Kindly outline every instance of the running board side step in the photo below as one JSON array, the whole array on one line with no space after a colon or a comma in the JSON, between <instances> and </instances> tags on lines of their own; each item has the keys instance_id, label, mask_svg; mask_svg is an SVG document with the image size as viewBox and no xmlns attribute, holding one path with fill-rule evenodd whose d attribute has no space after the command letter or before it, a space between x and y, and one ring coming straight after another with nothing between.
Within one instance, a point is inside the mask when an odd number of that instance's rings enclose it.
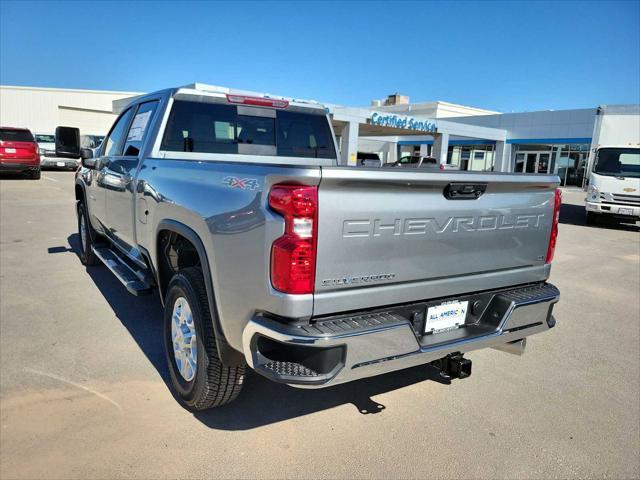
<instances>
[{"instance_id":1,"label":"running board side step","mask_svg":"<svg viewBox=\"0 0 640 480\"><path fill-rule=\"evenodd\" d=\"M112 250L107 247L100 247L92 246L92 249L95 254L126 288L132 294L138 296L149 294L153 288L150 282L146 280L144 271L137 271L127 264L125 260L123 259Z\"/></svg>"}]
</instances>

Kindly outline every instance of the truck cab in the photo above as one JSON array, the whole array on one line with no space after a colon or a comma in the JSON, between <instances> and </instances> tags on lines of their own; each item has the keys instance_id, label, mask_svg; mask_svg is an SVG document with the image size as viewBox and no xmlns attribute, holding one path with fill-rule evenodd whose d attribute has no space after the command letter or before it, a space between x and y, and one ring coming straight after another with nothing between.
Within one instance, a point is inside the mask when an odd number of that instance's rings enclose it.
<instances>
[{"instance_id":1,"label":"truck cab","mask_svg":"<svg viewBox=\"0 0 640 480\"><path fill-rule=\"evenodd\" d=\"M605 217L621 221L634 222L640 220L640 145L613 145L595 147L589 174L587 194L585 207L588 224L592 224Z\"/></svg>"}]
</instances>

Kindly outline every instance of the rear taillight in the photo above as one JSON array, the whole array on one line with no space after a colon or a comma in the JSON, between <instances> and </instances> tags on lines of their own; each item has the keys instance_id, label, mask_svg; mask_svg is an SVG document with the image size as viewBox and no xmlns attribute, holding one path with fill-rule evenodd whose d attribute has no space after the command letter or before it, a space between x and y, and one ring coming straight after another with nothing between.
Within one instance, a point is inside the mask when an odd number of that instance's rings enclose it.
<instances>
[{"instance_id":1,"label":"rear taillight","mask_svg":"<svg viewBox=\"0 0 640 480\"><path fill-rule=\"evenodd\" d=\"M265 97L255 97L251 96L239 95L227 94L226 97L228 102L232 103L263 107L284 108L288 107L289 103L288 100L282 99L276 99Z\"/></svg>"},{"instance_id":2,"label":"rear taillight","mask_svg":"<svg viewBox=\"0 0 640 480\"><path fill-rule=\"evenodd\" d=\"M557 240L558 232L558 227L561 203L562 199L562 193L559 188L555 190L554 199L553 219L552 220L551 232L549 242L545 263L551 263L553 259Z\"/></svg>"},{"instance_id":3,"label":"rear taillight","mask_svg":"<svg viewBox=\"0 0 640 480\"><path fill-rule=\"evenodd\" d=\"M314 288L317 239L318 194L316 186L282 185L275 185L271 190L269 196L269 204L271 208L283 216L285 221L285 233L273 243L271 251L271 283L275 289L285 293L296 294L304 294L313 293Z\"/></svg>"}]
</instances>

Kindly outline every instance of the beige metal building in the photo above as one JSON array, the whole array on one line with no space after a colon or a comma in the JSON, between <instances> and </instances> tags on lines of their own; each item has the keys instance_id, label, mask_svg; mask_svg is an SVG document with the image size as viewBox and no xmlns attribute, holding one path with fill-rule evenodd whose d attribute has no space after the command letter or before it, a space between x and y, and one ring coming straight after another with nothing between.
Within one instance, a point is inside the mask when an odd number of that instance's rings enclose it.
<instances>
[{"instance_id":1,"label":"beige metal building","mask_svg":"<svg viewBox=\"0 0 640 480\"><path fill-rule=\"evenodd\" d=\"M46 134L53 134L57 126L68 126L80 128L82 134L93 135L106 135L116 117L113 111L113 101L124 98L139 95L139 92L132 92L31 87L13 86L2 86L0 88L0 125L10 127L22 127L30 129L33 133Z\"/></svg>"}]
</instances>

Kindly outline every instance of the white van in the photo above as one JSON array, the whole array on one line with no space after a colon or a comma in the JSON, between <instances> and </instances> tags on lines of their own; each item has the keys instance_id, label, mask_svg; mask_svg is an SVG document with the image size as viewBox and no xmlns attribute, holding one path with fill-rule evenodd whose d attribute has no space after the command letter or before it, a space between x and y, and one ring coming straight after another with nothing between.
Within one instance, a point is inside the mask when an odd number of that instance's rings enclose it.
<instances>
[{"instance_id":1,"label":"white van","mask_svg":"<svg viewBox=\"0 0 640 480\"><path fill-rule=\"evenodd\" d=\"M640 145L612 145L610 146L599 146L595 149L589 175L586 203L587 224L592 224L604 216L624 221L640 221Z\"/></svg>"}]
</instances>

